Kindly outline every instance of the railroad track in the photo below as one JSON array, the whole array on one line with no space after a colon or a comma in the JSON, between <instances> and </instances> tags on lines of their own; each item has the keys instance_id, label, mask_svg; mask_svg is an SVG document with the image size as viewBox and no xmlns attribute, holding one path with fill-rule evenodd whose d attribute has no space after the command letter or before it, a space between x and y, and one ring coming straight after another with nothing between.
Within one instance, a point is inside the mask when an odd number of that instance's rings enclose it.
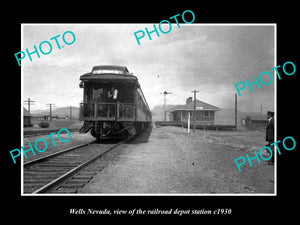
<instances>
[{"instance_id":1,"label":"railroad track","mask_svg":"<svg viewBox=\"0 0 300 225\"><path fill-rule=\"evenodd\" d=\"M37 130L26 130L23 132L24 138L28 137L32 137L40 135L48 134L53 132L57 132L61 129L56 128L58 129L49 129L41 130L43 129ZM71 132L78 132L79 130L79 128L69 128L67 129Z\"/></svg>"},{"instance_id":2,"label":"railroad track","mask_svg":"<svg viewBox=\"0 0 300 225\"><path fill-rule=\"evenodd\" d=\"M23 193L26 194L31 193L35 194L44 193L75 193L92 179L100 171L107 165L109 161L114 159L116 155L120 154L121 148L117 147L131 140L136 136L132 136L127 139L118 143L104 144L100 144L95 142L91 142L83 145L76 146L30 162L23 164Z\"/></svg>"}]
</instances>

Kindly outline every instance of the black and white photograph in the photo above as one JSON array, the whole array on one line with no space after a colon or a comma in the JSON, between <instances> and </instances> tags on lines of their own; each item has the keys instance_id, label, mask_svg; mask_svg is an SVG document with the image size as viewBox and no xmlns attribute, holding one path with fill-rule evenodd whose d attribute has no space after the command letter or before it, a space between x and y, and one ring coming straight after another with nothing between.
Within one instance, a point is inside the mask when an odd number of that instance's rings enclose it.
<instances>
[{"instance_id":1,"label":"black and white photograph","mask_svg":"<svg viewBox=\"0 0 300 225\"><path fill-rule=\"evenodd\" d=\"M150 24L22 24L22 52L15 56L22 67L22 92L23 144L22 193L26 195L34 194L49 195L276 195L276 161L270 147L262 148L275 141L274 134L276 123L276 71L271 69L276 67L276 24L206 24L166 23L156 25ZM17 158L17 151L11 154ZM293 67L286 65L287 70ZM274 135L271 139L265 136Z\"/></svg>"},{"instance_id":2,"label":"black and white photograph","mask_svg":"<svg viewBox=\"0 0 300 225\"><path fill-rule=\"evenodd\" d=\"M296 5L284 2L265 5L253 2L237 4L211 2L196 2L193 7L182 2L163 3L145 2L114 2L112 7L106 2L87 2L62 2L50 4L28 2L5 8L3 16L3 45L2 118L2 182L4 201L4 220L18 218L23 223L80 223L89 224L130 220L139 220L143 223L152 221L172 223L172 219L187 224L188 220L213 223L218 220L223 223L248 220L255 223L272 223L282 218L291 219L297 215L296 207L298 162L297 139L297 52Z\"/></svg>"}]
</instances>

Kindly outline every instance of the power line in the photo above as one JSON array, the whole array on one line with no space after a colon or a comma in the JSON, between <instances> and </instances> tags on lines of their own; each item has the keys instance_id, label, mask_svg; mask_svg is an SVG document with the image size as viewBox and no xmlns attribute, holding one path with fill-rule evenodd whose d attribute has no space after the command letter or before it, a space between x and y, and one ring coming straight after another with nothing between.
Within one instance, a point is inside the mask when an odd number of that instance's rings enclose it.
<instances>
[{"instance_id":1,"label":"power line","mask_svg":"<svg viewBox=\"0 0 300 225\"><path fill-rule=\"evenodd\" d=\"M248 67L256 61L253 61L251 62L247 65L243 67L240 68L240 70L230 75L227 75L230 73L227 73L223 79L223 82L232 81L233 81L238 78L241 74L241 72L246 73L247 70L251 68L246 68ZM263 54L261 55L256 58L258 60L261 56L262 58ZM260 63L263 61L258 61L260 62L256 62L256 63Z\"/></svg>"},{"instance_id":2,"label":"power line","mask_svg":"<svg viewBox=\"0 0 300 225\"><path fill-rule=\"evenodd\" d=\"M242 66L240 65L233 69L231 72L227 73L227 79L225 78L226 82L228 80L232 80L233 78L237 78L242 70L246 70L244 69L250 66L250 65L259 59L275 46L272 45L275 43L271 43L265 47L257 53L255 54L251 57L246 60L242 65Z\"/></svg>"},{"instance_id":3,"label":"power line","mask_svg":"<svg viewBox=\"0 0 300 225\"><path fill-rule=\"evenodd\" d=\"M270 48L271 49L266 49L262 52L254 56L253 56L251 60L247 60L247 62L242 66L240 68L233 72L232 73L231 77L232 77L236 78L239 74L240 72L244 70L245 72L245 69L258 60L265 54L270 50L272 49Z\"/></svg>"},{"instance_id":4,"label":"power line","mask_svg":"<svg viewBox=\"0 0 300 225\"><path fill-rule=\"evenodd\" d=\"M262 49L251 57L246 60L241 67L241 64L237 65L235 69L234 69L229 73L234 73L238 72L246 66L248 66L248 65L256 60L257 60L258 57L260 57L268 51L272 49L274 46L274 42L271 43Z\"/></svg>"}]
</instances>

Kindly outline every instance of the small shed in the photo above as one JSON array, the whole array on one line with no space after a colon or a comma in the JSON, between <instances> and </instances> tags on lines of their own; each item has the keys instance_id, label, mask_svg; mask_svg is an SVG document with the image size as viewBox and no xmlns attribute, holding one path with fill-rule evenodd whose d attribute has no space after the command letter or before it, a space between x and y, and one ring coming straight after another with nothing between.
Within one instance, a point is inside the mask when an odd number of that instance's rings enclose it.
<instances>
[{"instance_id":1,"label":"small shed","mask_svg":"<svg viewBox=\"0 0 300 225\"><path fill-rule=\"evenodd\" d=\"M263 117L257 117L251 116L253 117L248 116L244 118L241 118L242 126L246 127L247 128L258 129L262 128L266 128L268 122L267 118Z\"/></svg>"},{"instance_id":2,"label":"small shed","mask_svg":"<svg viewBox=\"0 0 300 225\"><path fill-rule=\"evenodd\" d=\"M23 125L24 127L28 127L31 126L31 115L23 106Z\"/></svg>"},{"instance_id":3,"label":"small shed","mask_svg":"<svg viewBox=\"0 0 300 225\"><path fill-rule=\"evenodd\" d=\"M190 114L190 118L192 122L193 121L195 116L195 120L196 124L203 125L214 125L215 117L215 111L220 111L220 108L201 101L200 100L196 100L196 107L195 114L197 115L192 115L194 114L194 102L190 96L186 101L186 105L181 105L174 107L169 110L171 113L173 121L182 122L187 122L188 118L188 114Z\"/></svg>"}]
</instances>

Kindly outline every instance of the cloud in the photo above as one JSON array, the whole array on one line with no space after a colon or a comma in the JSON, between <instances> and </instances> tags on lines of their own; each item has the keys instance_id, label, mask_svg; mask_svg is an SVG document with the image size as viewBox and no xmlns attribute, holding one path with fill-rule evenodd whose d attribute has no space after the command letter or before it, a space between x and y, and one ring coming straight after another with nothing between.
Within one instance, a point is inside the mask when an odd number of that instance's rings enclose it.
<instances>
[{"instance_id":1,"label":"cloud","mask_svg":"<svg viewBox=\"0 0 300 225\"><path fill-rule=\"evenodd\" d=\"M191 91L195 89L199 90L199 98L203 101L221 107L228 107L233 106L232 100L235 92L234 84L247 79L252 79L254 75L258 75L263 71L269 70L274 64L274 55L272 47L274 43L274 31L272 26L238 26L182 25L179 29L174 23L170 33L157 36L153 35L151 41L146 36L141 41L141 46L136 43L133 33L152 24L107 24L103 25L74 24L70 25L44 25L24 26L23 47L32 46L58 34L62 34L69 29L76 35L76 42L71 45L65 45L61 50L55 49L48 55L43 55L39 58L35 58L32 62L24 60L24 94L29 97L39 99L45 99L53 95L53 101L69 104L76 105L82 100L82 89L78 88L79 76L90 71L93 66L106 64L127 66L130 72L134 73L138 78L148 102L151 107L158 104L162 104L162 97L160 93L166 90L174 93L168 96L168 104L184 104L187 97L191 96ZM239 106L246 111L259 111L260 101L272 108L274 101L274 85L269 85L252 92L245 90L241 98Z\"/></svg>"}]
</instances>

